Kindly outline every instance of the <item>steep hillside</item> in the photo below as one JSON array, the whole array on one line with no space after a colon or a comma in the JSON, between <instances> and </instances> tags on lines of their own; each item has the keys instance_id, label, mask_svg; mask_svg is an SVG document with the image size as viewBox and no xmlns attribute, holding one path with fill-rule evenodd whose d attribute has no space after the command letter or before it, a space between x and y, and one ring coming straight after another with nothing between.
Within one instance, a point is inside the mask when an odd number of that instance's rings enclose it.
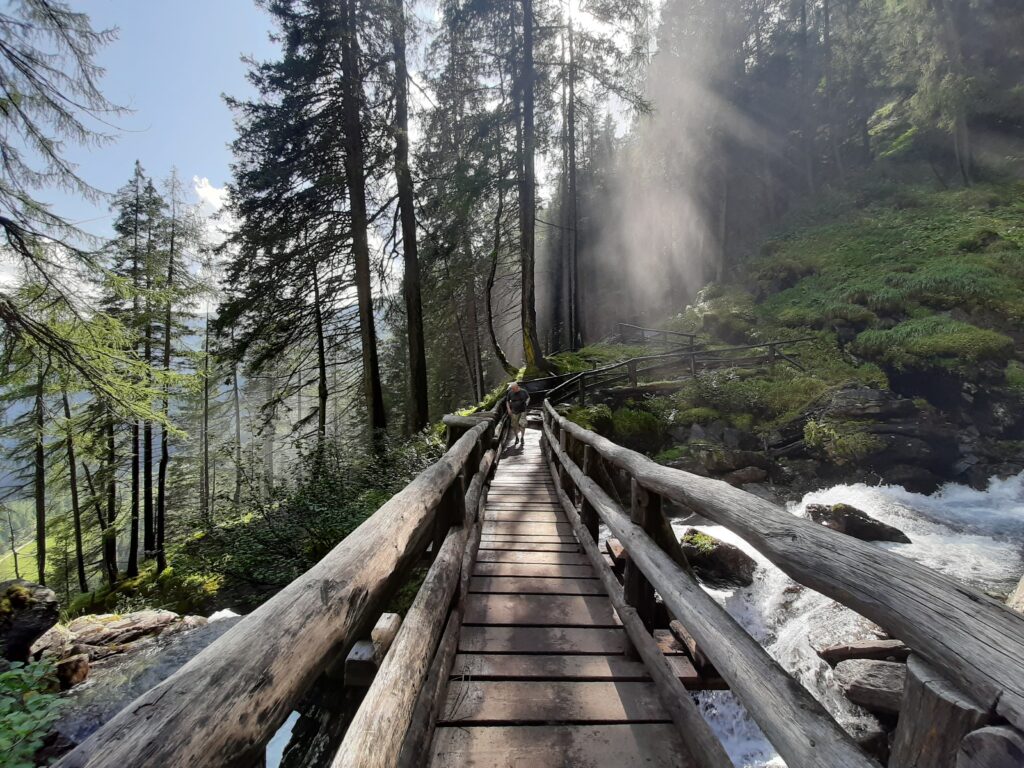
<instances>
[{"instance_id":1,"label":"steep hillside","mask_svg":"<svg viewBox=\"0 0 1024 768\"><path fill-rule=\"evenodd\" d=\"M705 372L670 395L622 401L612 397L604 408L577 411L575 417L612 433L616 422L641 433L632 443L678 466L715 475L749 469L734 480L765 479L769 455L779 466L769 479L797 490L840 478L901 483L914 490L932 490L944 479L983 485L991 475L1017 473L1024 465L1024 184L981 185L964 190L938 192L919 187L878 183L827 196L798 214L726 283L707 286L690 306L664 323L664 327L698 332L708 345L813 337L790 348L804 370L781 362L769 369Z\"/></svg>"}]
</instances>

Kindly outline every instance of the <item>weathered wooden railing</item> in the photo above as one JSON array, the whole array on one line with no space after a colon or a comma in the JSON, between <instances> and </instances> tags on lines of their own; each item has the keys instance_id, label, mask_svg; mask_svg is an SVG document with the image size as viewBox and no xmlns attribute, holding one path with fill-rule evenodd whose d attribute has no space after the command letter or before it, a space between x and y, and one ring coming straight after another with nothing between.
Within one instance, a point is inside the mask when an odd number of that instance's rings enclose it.
<instances>
[{"instance_id":1,"label":"weathered wooden railing","mask_svg":"<svg viewBox=\"0 0 1024 768\"><path fill-rule=\"evenodd\" d=\"M626 343L633 342L638 342L646 344L653 343L659 343L669 346L677 347L682 346L693 349L696 343L697 334L670 330L649 328L627 323L619 322L617 326L617 334L620 340Z\"/></svg>"},{"instance_id":2,"label":"weathered wooden railing","mask_svg":"<svg viewBox=\"0 0 1024 768\"><path fill-rule=\"evenodd\" d=\"M126 768L182 766L251 766L261 764L265 745L307 691L328 669L339 667L354 642L368 635L390 598L431 546L432 562L413 603L360 706L332 763L336 766L409 765L417 761L432 724L444 678L437 671L451 667L441 659L452 655L469 570L462 563L473 559L480 536L479 514L489 474L497 459L495 434L506 427L497 410L490 413L448 420L450 433L458 435L442 458L421 473L329 553L324 559L242 620L165 681L136 700L59 762L59 766Z\"/></svg>"},{"instance_id":3,"label":"weathered wooden railing","mask_svg":"<svg viewBox=\"0 0 1024 768\"><path fill-rule=\"evenodd\" d=\"M913 649L890 768L1011 768L1019 765L1024 723L1024 619L990 598L910 560L790 514L772 504L725 483L665 467L570 422L546 402L544 409L544 447L560 486L561 502L590 554L600 518L627 550L632 568L616 598L635 610L642 621L650 609L654 590L723 677L781 755L793 767L829 768L878 765L864 754L821 705L700 588L676 552L659 504L663 498L684 505L739 535L793 579L857 611ZM702 744L681 730L694 754ZM629 512L617 497L629 488Z\"/></svg>"},{"instance_id":4,"label":"weathered wooden railing","mask_svg":"<svg viewBox=\"0 0 1024 768\"><path fill-rule=\"evenodd\" d=\"M627 383L633 387L637 387L641 378L656 373L687 367L686 376L695 376L699 370L770 365L782 360L801 370L800 364L782 349L787 346L812 340L816 337L802 337L797 339L773 341L718 349L676 351L636 357L581 372L564 380L546 392L547 400L557 403L572 398L580 405L585 405L588 393L617 384ZM763 350L763 354L737 357L736 353Z\"/></svg>"}]
</instances>

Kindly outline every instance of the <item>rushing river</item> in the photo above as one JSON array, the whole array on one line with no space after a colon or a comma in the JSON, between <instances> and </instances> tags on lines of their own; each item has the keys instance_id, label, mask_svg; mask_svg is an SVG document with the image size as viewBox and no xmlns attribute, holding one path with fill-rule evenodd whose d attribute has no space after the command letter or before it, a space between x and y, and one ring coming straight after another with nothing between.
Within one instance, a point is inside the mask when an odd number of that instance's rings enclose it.
<instances>
[{"instance_id":1,"label":"rushing river","mask_svg":"<svg viewBox=\"0 0 1024 768\"><path fill-rule=\"evenodd\" d=\"M904 530L912 544L876 544L985 591L1002 594L1011 592L1024 571L1024 473L1006 480L993 480L986 492L949 484L931 497L907 492L899 487L870 487L862 484L837 486L808 494L799 503L788 506L791 513L804 518L806 504L843 502L861 509L877 519ZM870 727L872 718L848 702L833 683L831 669L817 655L810 642L819 647L855 639L877 636L873 627L851 611L810 590L798 586L742 540L720 526L693 526L672 522L678 534L690 526L742 548L759 562L752 586L731 591L707 591L848 729ZM700 693L700 705L737 766L748 768L777 768L785 765L735 697L729 692Z\"/></svg>"}]
</instances>

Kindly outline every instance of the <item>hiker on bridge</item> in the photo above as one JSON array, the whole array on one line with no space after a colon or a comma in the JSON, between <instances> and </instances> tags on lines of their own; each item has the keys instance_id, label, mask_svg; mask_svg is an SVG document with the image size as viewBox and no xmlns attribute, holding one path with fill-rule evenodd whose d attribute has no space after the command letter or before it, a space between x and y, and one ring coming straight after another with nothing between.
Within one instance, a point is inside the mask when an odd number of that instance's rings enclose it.
<instances>
[{"instance_id":1,"label":"hiker on bridge","mask_svg":"<svg viewBox=\"0 0 1024 768\"><path fill-rule=\"evenodd\" d=\"M526 411L530 401L529 393L521 385L517 380L510 385L506 400L506 408L509 415L512 432L515 436L515 441L513 447L521 446L525 440L526 420Z\"/></svg>"}]
</instances>

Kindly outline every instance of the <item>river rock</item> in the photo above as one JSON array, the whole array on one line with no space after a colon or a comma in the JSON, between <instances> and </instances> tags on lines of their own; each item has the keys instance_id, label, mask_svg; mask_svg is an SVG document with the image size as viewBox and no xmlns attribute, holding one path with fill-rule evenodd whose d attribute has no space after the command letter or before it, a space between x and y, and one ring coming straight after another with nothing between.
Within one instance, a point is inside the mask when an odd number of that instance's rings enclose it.
<instances>
[{"instance_id":1,"label":"river rock","mask_svg":"<svg viewBox=\"0 0 1024 768\"><path fill-rule=\"evenodd\" d=\"M943 478L925 467L902 464L894 464L878 470L884 484L901 486L909 492L929 495L937 491L944 482Z\"/></svg>"},{"instance_id":2,"label":"river rock","mask_svg":"<svg viewBox=\"0 0 1024 768\"><path fill-rule=\"evenodd\" d=\"M731 588L752 585L756 562L739 548L719 540L695 529L689 529L684 534L681 540L683 550L698 579L706 585L717 588Z\"/></svg>"},{"instance_id":3,"label":"river rock","mask_svg":"<svg viewBox=\"0 0 1024 768\"><path fill-rule=\"evenodd\" d=\"M753 483L759 483L768 478L768 471L762 468L750 466L724 474L721 479L734 486L738 487Z\"/></svg>"},{"instance_id":4,"label":"river rock","mask_svg":"<svg viewBox=\"0 0 1024 768\"><path fill-rule=\"evenodd\" d=\"M59 616L59 606L55 593L47 587L20 579L0 582L0 655L10 661L28 662L33 643L57 623Z\"/></svg>"},{"instance_id":5,"label":"river rock","mask_svg":"<svg viewBox=\"0 0 1024 768\"><path fill-rule=\"evenodd\" d=\"M54 658L59 659L68 656L73 645L74 637L68 628L61 624L56 624L35 641L31 647L30 652L33 658L37 659L44 658Z\"/></svg>"},{"instance_id":6,"label":"river rock","mask_svg":"<svg viewBox=\"0 0 1024 768\"><path fill-rule=\"evenodd\" d=\"M866 541L883 541L903 543L911 543L910 539L899 529L876 520L866 513L850 505L840 503L831 505L821 504L809 504L805 509L812 520L838 532Z\"/></svg>"},{"instance_id":7,"label":"river rock","mask_svg":"<svg viewBox=\"0 0 1024 768\"><path fill-rule=\"evenodd\" d=\"M1013 610L1024 615L1024 577L1022 577L1016 588L1008 597L1006 601L1006 605Z\"/></svg>"},{"instance_id":8,"label":"river rock","mask_svg":"<svg viewBox=\"0 0 1024 768\"><path fill-rule=\"evenodd\" d=\"M834 670L834 677L850 701L878 714L889 715L898 714L901 704L906 674L906 665L894 662L860 659L851 659L839 663Z\"/></svg>"},{"instance_id":9,"label":"river rock","mask_svg":"<svg viewBox=\"0 0 1024 768\"><path fill-rule=\"evenodd\" d=\"M65 696L60 718L55 725L52 740L69 749L79 744L133 700L168 677L236 624L241 618L231 618L211 623L193 630L165 636L151 637L130 646L127 651L92 665L88 680L72 688Z\"/></svg>"},{"instance_id":10,"label":"river rock","mask_svg":"<svg viewBox=\"0 0 1024 768\"><path fill-rule=\"evenodd\" d=\"M61 660L57 663L56 672L62 690L67 690L85 680L89 673L90 667L88 654L78 654Z\"/></svg>"},{"instance_id":11,"label":"river rock","mask_svg":"<svg viewBox=\"0 0 1024 768\"><path fill-rule=\"evenodd\" d=\"M912 400L900 397L891 391L864 387L852 387L837 391L832 395L828 410L830 414L838 418L851 419L882 419L903 418L913 415L917 409Z\"/></svg>"},{"instance_id":12,"label":"river rock","mask_svg":"<svg viewBox=\"0 0 1024 768\"><path fill-rule=\"evenodd\" d=\"M901 662L905 662L910 653L910 649L902 641L894 639L868 639L830 646L817 650L818 656L832 666L849 659L868 659Z\"/></svg>"},{"instance_id":13,"label":"river rock","mask_svg":"<svg viewBox=\"0 0 1024 768\"><path fill-rule=\"evenodd\" d=\"M765 454L754 451L725 449L720 447L715 447L697 451L696 453L700 460L708 471L715 474L730 472L748 467L757 467L767 470L772 464Z\"/></svg>"},{"instance_id":14,"label":"river rock","mask_svg":"<svg viewBox=\"0 0 1024 768\"><path fill-rule=\"evenodd\" d=\"M122 615L112 614L82 616L69 623L68 629L74 634L76 643L97 646L124 645L140 638L159 634L179 621L179 615L173 612L164 610L143 610Z\"/></svg>"}]
</instances>

